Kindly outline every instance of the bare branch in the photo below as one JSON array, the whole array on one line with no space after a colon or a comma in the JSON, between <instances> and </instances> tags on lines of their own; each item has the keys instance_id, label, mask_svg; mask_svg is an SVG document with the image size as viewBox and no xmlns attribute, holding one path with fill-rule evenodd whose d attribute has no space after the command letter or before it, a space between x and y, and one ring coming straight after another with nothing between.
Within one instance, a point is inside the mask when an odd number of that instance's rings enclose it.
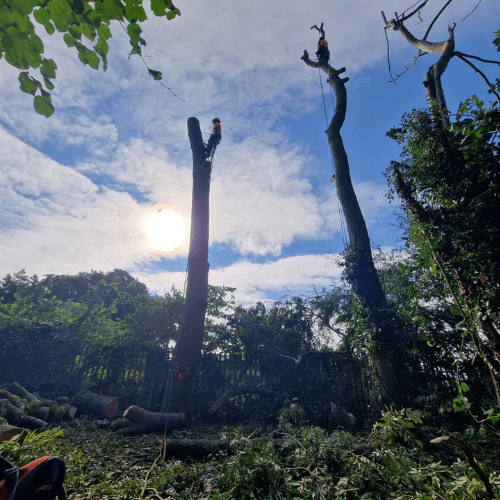
<instances>
[{"instance_id":1,"label":"bare branch","mask_svg":"<svg viewBox=\"0 0 500 500\"><path fill-rule=\"evenodd\" d=\"M472 11L464 18L463 18L461 22L462 22L466 19L471 15L472 15L475 10L477 9L480 4L482 0L479 0L478 2Z\"/></svg>"},{"instance_id":2,"label":"bare branch","mask_svg":"<svg viewBox=\"0 0 500 500\"><path fill-rule=\"evenodd\" d=\"M387 50L387 56L389 73L392 81L396 85L397 85L396 81L393 76L391 70L390 55L389 40L387 34L387 29L384 28L385 38L386 36ZM385 17L383 14L383 18L385 19Z\"/></svg>"},{"instance_id":3,"label":"bare branch","mask_svg":"<svg viewBox=\"0 0 500 500\"><path fill-rule=\"evenodd\" d=\"M427 4L428 0L425 0L423 4L419 6L411 13L406 16L404 14L405 10L403 13L402 18L398 21L403 22L412 17L417 13L419 13L423 7ZM418 4L413 4L416 5ZM411 8L414 6L410 7Z\"/></svg>"},{"instance_id":4,"label":"bare branch","mask_svg":"<svg viewBox=\"0 0 500 500\"><path fill-rule=\"evenodd\" d=\"M443 52L445 48L448 43L448 40L443 42L436 43L428 42L424 39L420 40L413 36L409 30L399 21L392 19L386 26L386 28L392 28L397 31L400 31L406 40L412 45L419 49L429 53L439 53Z\"/></svg>"},{"instance_id":5,"label":"bare branch","mask_svg":"<svg viewBox=\"0 0 500 500\"><path fill-rule=\"evenodd\" d=\"M406 67L402 73L396 75L396 80L397 80L410 69L415 65L419 57L423 56L429 53L425 52L421 52L421 50L419 49L416 55L412 64Z\"/></svg>"},{"instance_id":6,"label":"bare branch","mask_svg":"<svg viewBox=\"0 0 500 500\"><path fill-rule=\"evenodd\" d=\"M495 96L499 104L500 104L500 97L498 93L494 90L493 91L494 87L483 72L477 68L474 64L467 60L465 55L458 52L454 52L456 56L463 61L468 65L482 77L488 86L488 87Z\"/></svg>"},{"instance_id":7,"label":"bare branch","mask_svg":"<svg viewBox=\"0 0 500 500\"><path fill-rule=\"evenodd\" d=\"M465 54L457 51L456 53L455 51L455 55L459 56L459 55L464 57L471 58L487 63L496 64L500 65L500 61L490 60L484 59L477 56Z\"/></svg>"},{"instance_id":8,"label":"bare branch","mask_svg":"<svg viewBox=\"0 0 500 500\"><path fill-rule=\"evenodd\" d=\"M422 40L426 40L433 26L439 17L453 0L448 0L446 4L443 7L438 13L430 24Z\"/></svg>"}]
</instances>

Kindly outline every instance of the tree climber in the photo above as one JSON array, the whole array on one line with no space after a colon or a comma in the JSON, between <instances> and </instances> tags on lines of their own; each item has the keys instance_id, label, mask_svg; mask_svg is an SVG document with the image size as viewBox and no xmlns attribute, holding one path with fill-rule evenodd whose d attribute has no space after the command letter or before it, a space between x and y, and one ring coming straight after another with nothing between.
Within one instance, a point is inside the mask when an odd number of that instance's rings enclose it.
<instances>
[{"instance_id":1,"label":"tree climber","mask_svg":"<svg viewBox=\"0 0 500 500\"><path fill-rule=\"evenodd\" d=\"M213 118L212 123L214 124L212 132L208 141L205 149L206 153L206 158L210 158L213 154L215 150L221 139L221 126L220 119L216 117L217 118Z\"/></svg>"},{"instance_id":2,"label":"tree climber","mask_svg":"<svg viewBox=\"0 0 500 500\"><path fill-rule=\"evenodd\" d=\"M325 38L325 32L323 28L324 23L321 23L321 25L318 29L317 24L310 28L315 29L320 33L320 37L318 42L316 54L319 62L324 62L328 63L330 56L330 52L328 48L328 43Z\"/></svg>"}]
</instances>

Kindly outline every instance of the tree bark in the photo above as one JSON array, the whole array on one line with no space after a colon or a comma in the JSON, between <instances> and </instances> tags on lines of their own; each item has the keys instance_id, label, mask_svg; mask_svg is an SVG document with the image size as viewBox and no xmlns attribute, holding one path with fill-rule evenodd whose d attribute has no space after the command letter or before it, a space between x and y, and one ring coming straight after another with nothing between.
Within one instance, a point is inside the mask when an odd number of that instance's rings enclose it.
<instances>
[{"instance_id":1,"label":"tree bark","mask_svg":"<svg viewBox=\"0 0 500 500\"><path fill-rule=\"evenodd\" d=\"M306 50L301 59L309 66L323 70L329 77L328 82L335 92L336 102L334 115L326 132L335 166L335 182L339 199L343 209L347 224L350 243L350 254L348 258L347 277L355 293L368 310L375 327L374 339L376 346L372 361L375 372L375 392L372 396L375 406L381 407L381 403L401 402L404 398L403 382L404 378L403 357L402 349L396 339L395 319L389 308L372 259L371 246L366 224L357 199L352 183L348 158L340 132L345 120L347 105L347 93L345 85L349 78L339 78L346 68L335 69L324 61L318 62L310 60Z\"/></svg>"},{"instance_id":2,"label":"tree bark","mask_svg":"<svg viewBox=\"0 0 500 500\"><path fill-rule=\"evenodd\" d=\"M154 432L163 432L165 429L170 430L182 427L186 424L186 418L184 414L176 413L160 413L150 412L137 406L131 406L124 411L123 419L126 419L132 423L132 425L120 429L116 432L121 435L131 435Z\"/></svg>"},{"instance_id":3,"label":"tree bark","mask_svg":"<svg viewBox=\"0 0 500 500\"><path fill-rule=\"evenodd\" d=\"M77 407L78 407L79 414L91 415L101 417L114 417L118 409L118 398L110 396L96 394L89 391L81 391L75 395L71 403Z\"/></svg>"},{"instance_id":4,"label":"tree bark","mask_svg":"<svg viewBox=\"0 0 500 500\"><path fill-rule=\"evenodd\" d=\"M207 306L208 284L209 197L210 185L211 162L205 158L205 151L199 122L197 118L191 116L188 120L188 131L193 157L193 185L190 248L188 258L188 267L186 293L181 327L174 352L173 376L168 380L164 392L162 407L162 411L172 410L190 415L194 409L194 394L196 386L196 375L201 356L204 332L205 317Z\"/></svg>"}]
</instances>

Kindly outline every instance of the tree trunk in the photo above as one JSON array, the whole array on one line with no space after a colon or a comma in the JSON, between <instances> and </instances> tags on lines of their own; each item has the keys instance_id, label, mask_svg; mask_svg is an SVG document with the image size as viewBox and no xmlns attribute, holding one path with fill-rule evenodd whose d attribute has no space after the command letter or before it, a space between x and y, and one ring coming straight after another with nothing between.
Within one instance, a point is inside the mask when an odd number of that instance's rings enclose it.
<instances>
[{"instance_id":1,"label":"tree trunk","mask_svg":"<svg viewBox=\"0 0 500 500\"><path fill-rule=\"evenodd\" d=\"M121 435L131 435L154 432L164 432L165 428L168 430L176 429L184 426L186 422L185 415L180 413L160 413L150 412L137 406L130 406L124 413L123 418L128 420L133 424L129 426L120 429L116 432Z\"/></svg>"},{"instance_id":2,"label":"tree trunk","mask_svg":"<svg viewBox=\"0 0 500 500\"><path fill-rule=\"evenodd\" d=\"M211 455L215 455L221 452L229 452L230 450L228 442L224 441L185 439L161 439L162 450L161 455L164 460L175 458L183 461L187 459L194 460L202 460Z\"/></svg>"},{"instance_id":3,"label":"tree trunk","mask_svg":"<svg viewBox=\"0 0 500 500\"><path fill-rule=\"evenodd\" d=\"M205 315L207 306L208 284L209 195L210 185L211 162L205 158L205 151L198 119L192 116L188 121L188 133L193 154L193 188L191 226L190 247L188 258L188 267L186 293L181 327L174 352L173 377L169 377L164 392L162 407L162 411L172 410L190 415L194 409L194 394L196 387L196 375L201 355L204 331Z\"/></svg>"},{"instance_id":4,"label":"tree trunk","mask_svg":"<svg viewBox=\"0 0 500 500\"><path fill-rule=\"evenodd\" d=\"M336 104L334 115L326 132L335 166L335 180L338 196L343 209L347 224L350 243L350 252L347 265L347 278L354 292L368 310L375 330L374 335L376 347L372 360L375 377L374 384L375 392L372 396L373 403L378 407L383 403L401 402L404 398L403 382L404 376L402 351L396 339L395 319L388 305L373 262L370 241L365 221L358 202L351 180L349 163L340 132L345 119L347 107L347 94L345 83L350 79L338 77L345 71L345 67L337 70L324 61L320 62L311 61L306 50L301 58L308 65L323 70L329 77L328 82L335 92Z\"/></svg>"},{"instance_id":5,"label":"tree trunk","mask_svg":"<svg viewBox=\"0 0 500 500\"><path fill-rule=\"evenodd\" d=\"M115 416L118 410L118 398L109 396L96 394L89 391L81 391L74 396L72 402L78 409L79 414L83 414L110 418Z\"/></svg>"}]
</instances>

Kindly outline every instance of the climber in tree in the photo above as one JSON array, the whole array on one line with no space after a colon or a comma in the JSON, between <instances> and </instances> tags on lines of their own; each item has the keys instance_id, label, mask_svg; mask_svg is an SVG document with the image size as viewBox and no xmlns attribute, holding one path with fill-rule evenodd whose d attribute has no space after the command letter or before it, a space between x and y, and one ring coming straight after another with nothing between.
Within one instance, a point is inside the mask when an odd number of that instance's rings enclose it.
<instances>
[{"instance_id":1,"label":"climber in tree","mask_svg":"<svg viewBox=\"0 0 500 500\"><path fill-rule=\"evenodd\" d=\"M219 118L213 118L212 122L214 126L206 147L206 157L209 158L212 156L215 150L221 139L221 124Z\"/></svg>"},{"instance_id":2,"label":"climber in tree","mask_svg":"<svg viewBox=\"0 0 500 500\"><path fill-rule=\"evenodd\" d=\"M325 32L323 28L324 23L321 23L321 26L319 28L315 25L310 29L316 29L320 33L320 37L318 42L316 54L319 62L324 62L328 63L330 56L330 52L328 48L328 43L325 38Z\"/></svg>"}]
</instances>

